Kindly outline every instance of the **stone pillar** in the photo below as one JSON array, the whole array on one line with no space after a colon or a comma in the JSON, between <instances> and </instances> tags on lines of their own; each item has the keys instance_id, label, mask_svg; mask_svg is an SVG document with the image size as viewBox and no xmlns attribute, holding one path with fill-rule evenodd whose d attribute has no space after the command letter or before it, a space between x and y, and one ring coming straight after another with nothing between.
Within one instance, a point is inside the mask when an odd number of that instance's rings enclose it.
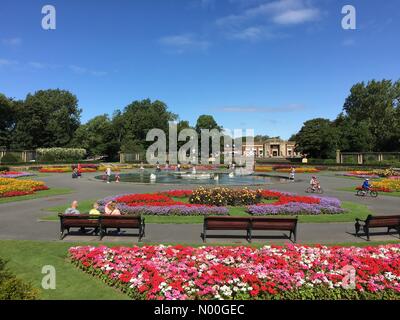
<instances>
[{"instance_id":1,"label":"stone pillar","mask_svg":"<svg viewBox=\"0 0 400 320\"><path fill-rule=\"evenodd\" d=\"M359 153L358 155L357 153L357 163L361 165L363 164L363 154Z\"/></svg>"},{"instance_id":2,"label":"stone pillar","mask_svg":"<svg viewBox=\"0 0 400 320\"><path fill-rule=\"evenodd\" d=\"M342 163L342 159L340 150L336 150L336 162L337 164L341 164Z\"/></svg>"},{"instance_id":3,"label":"stone pillar","mask_svg":"<svg viewBox=\"0 0 400 320\"><path fill-rule=\"evenodd\" d=\"M120 163L125 163L125 154L121 152L120 153Z\"/></svg>"}]
</instances>

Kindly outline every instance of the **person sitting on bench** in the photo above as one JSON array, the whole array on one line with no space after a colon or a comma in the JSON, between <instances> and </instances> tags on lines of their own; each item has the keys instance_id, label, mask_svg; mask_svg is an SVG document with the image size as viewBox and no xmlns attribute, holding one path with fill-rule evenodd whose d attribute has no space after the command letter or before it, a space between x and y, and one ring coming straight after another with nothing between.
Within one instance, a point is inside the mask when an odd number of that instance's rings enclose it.
<instances>
[{"instance_id":1,"label":"person sitting on bench","mask_svg":"<svg viewBox=\"0 0 400 320\"><path fill-rule=\"evenodd\" d=\"M74 200L71 204L71 207L66 209L64 213L64 214L71 215L79 215L80 213L80 211L78 209L79 206L78 201ZM86 230L83 226L80 230L82 232L86 232Z\"/></svg>"},{"instance_id":2,"label":"person sitting on bench","mask_svg":"<svg viewBox=\"0 0 400 320\"><path fill-rule=\"evenodd\" d=\"M107 215L120 216L121 214L120 210L117 207L117 202L115 201L109 201L105 206L105 214ZM117 228L117 233L120 233L120 228Z\"/></svg>"}]
</instances>

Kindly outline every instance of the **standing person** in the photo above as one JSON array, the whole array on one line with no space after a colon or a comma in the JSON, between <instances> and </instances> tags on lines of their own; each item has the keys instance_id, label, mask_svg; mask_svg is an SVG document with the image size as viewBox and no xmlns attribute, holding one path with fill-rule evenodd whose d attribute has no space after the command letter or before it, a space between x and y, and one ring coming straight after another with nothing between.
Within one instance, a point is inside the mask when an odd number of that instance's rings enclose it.
<instances>
[{"instance_id":1,"label":"standing person","mask_svg":"<svg viewBox=\"0 0 400 320\"><path fill-rule=\"evenodd\" d=\"M294 183L295 177L295 168L293 167L291 167L289 179L293 181Z\"/></svg>"},{"instance_id":2,"label":"standing person","mask_svg":"<svg viewBox=\"0 0 400 320\"><path fill-rule=\"evenodd\" d=\"M142 161L140 165L140 170L144 170L144 166Z\"/></svg>"},{"instance_id":3,"label":"standing person","mask_svg":"<svg viewBox=\"0 0 400 320\"><path fill-rule=\"evenodd\" d=\"M120 175L118 174L116 174L115 178L115 182L118 183L120 182Z\"/></svg>"},{"instance_id":4,"label":"standing person","mask_svg":"<svg viewBox=\"0 0 400 320\"><path fill-rule=\"evenodd\" d=\"M81 177L82 169L81 165L82 164L78 163L77 170L78 174L78 178L80 178Z\"/></svg>"},{"instance_id":5,"label":"standing person","mask_svg":"<svg viewBox=\"0 0 400 320\"><path fill-rule=\"evenodd\" d=\"M111 179L111 173L112 175L111 167L108 166L106 170L107 182L108 183L110 183Z\"/></svg>"},{"instance_id":6,"label":"standing person","mask_svg":"<svg viewBox=\"0 0 400 320\"><path fill-rule=\"evenodd\" d=\"M177 165L177 171L180 172L181 170L181 166L179 162Z\"/></svg>"}]
</instances>

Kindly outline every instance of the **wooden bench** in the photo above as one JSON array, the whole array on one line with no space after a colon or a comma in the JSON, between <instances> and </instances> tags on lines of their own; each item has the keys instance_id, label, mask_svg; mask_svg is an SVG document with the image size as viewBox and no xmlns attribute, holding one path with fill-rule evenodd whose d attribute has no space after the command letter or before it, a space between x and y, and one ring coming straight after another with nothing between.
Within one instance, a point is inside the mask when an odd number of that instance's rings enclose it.
<instances>
[{"instance_id":1,"label":"wooden bench","mask_svg":"<svg viewBox=\"0 0 400 320\"><path fill-rule=\"evenodd\" d=\"M252 230L262 230L264 231L271 230L290 231L289 240L294 236L294 242L296 242L297 228L297 224L298 218L282 218L260 217L242 217L210 216L204 218L202 240L206 243L207 233L208 230L237 230L246 231L246 238L250 243L252 239Z\"/></svg>"},{"instance_id":2,"label":"wooden bench","mask_svg":"<svg viewBox=\"0 0 400 320\"><path fill-rule=\"evenodd\" d=\"M400 215L379 216L375 216L369 215L365 220L357 219L355 225L356 236L359 237L359 232L361 228L362 228L367 237L367 241L371 240L370 239L370 229L375 228L387 228L387 233L389 233L391 229L396 229L400 235Z\"/></svg>"},{"instance_id":3,"label":"wooden bench","mask_svg":"<svg viewBox=\"0 0 400 320\"><path fill-rule=\"evenodd\" d=\"M60 241L65 237L64 233L66 229L69 235L71 228L98 228L100 234L99 239L101 240L107 232L107 228L114 228L135 229L139 229L139 242L145 234L145 224L144 219L140 216L127 215L115 216L105 215L95 216L87 214L81 214L77 215L65 214L59 213L60 223Z\"/></svg>"},{"instance_id":4,"label":"wooden bench","mask_svg":"<svg viewBox=\"0 0 400 320\"><path fill-rule=\"evenodd\" d=\"M267 231L271 230L286 231L290 232L289 239L292 239L293 234L293 242L297 242L297 225L298 219L297 217L293 218L283 218L261 217L251 217L250 239L249 239L251 243L252 231L257 230Z\"/></svg>"}]
</instances>

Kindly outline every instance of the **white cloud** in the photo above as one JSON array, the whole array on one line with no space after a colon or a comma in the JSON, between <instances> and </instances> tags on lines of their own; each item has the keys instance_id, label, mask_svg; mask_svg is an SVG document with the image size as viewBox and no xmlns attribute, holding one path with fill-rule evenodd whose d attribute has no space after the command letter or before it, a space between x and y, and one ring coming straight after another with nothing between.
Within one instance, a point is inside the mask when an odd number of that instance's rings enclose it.
<instances>
[{"instance_id":1,"label":"white cloud","mask_svg":"<svg viewBox=\"0 0 400 320\"><path fill-rule=\"evenodd\" d=\"M28 65L33 68L38 69L43 69L47 66L45 64L38 62L29 62Z\"/></svg>"},{"instance_id":2,"label":"white cloud","mask_svg":"<svg viewBox=\"0 0 400 320\"><path fill-rule=\"evenodd\" d=\"M288 25L296 25L317 20L320 16L320 10L312 5L310 1L302 0L278 0L266 2L265 0L261 3L257 2L257 4L250 7L237 14L233 14L222 17L216 20L216 25L221 28L228 38L234 38L244 40L254 40L255 37L259 39L262 33L266 34L269 40L273 34L272 29L276 30L279 26Z\"/></svg>"},{"instance_id":3,"label":"white cloud","mask_svg":"<svg viewBox=\"0 0 400 320\"><path fill-rule=\"evenodd\" d=\"M183 53L187 51L198 50L204 51L210 46L210 42L200 39L198 39L195 35L191 34L180 34L182 35L177 35L162 37L164 38L159 39L159 43L166 47L173 52L178 53Z\"/></svg>"},{"instance_id":4,"label":"white cloud","mask_svg":"<svg viewBox=\"0 0 400 320\"><path fill-rule=\"evenodd\" d=\"M273 21L278 24L286 25L291 24L297 24L304 23L309 21L313 21L318 18L320 13L318 9L301 9L299 10L292 10L286 11L281 14L277 15L273 18Z\"/></svg>"},{"instance_id":5,"label":"white cloud","mask_svg":"<svg viewBox=\"0 0 400 320\"><path fill-rule=\"evenodd\" d=\"M76 74L82 75L87 74L94 76L104 76L108 74L108 72L95 70L91 70L87 68L75 65L69 65L68 68L73 72Z\"/></svg>"},{"instance_id":6,"label":"white cloud","mask_svg":"<svg viewBox=\"0 0 400 320\"><path fill-rule=\"evenodd\" d=\"M18 63L18 61L6 59L0 58L0 67L4 66L8 66L17 65Z\"/></svg>"},{"instance_id":7,"label":"white cloud","mask_svg":"<svg viewBox=\"0 0 400 320\"><path fill-rule=\"evenodd\" d=\"M18 46L22 44L22 39L17 37L13 38L6 38L1 41L3 45L13 47Z\"/></svg>"}]
</instances>

